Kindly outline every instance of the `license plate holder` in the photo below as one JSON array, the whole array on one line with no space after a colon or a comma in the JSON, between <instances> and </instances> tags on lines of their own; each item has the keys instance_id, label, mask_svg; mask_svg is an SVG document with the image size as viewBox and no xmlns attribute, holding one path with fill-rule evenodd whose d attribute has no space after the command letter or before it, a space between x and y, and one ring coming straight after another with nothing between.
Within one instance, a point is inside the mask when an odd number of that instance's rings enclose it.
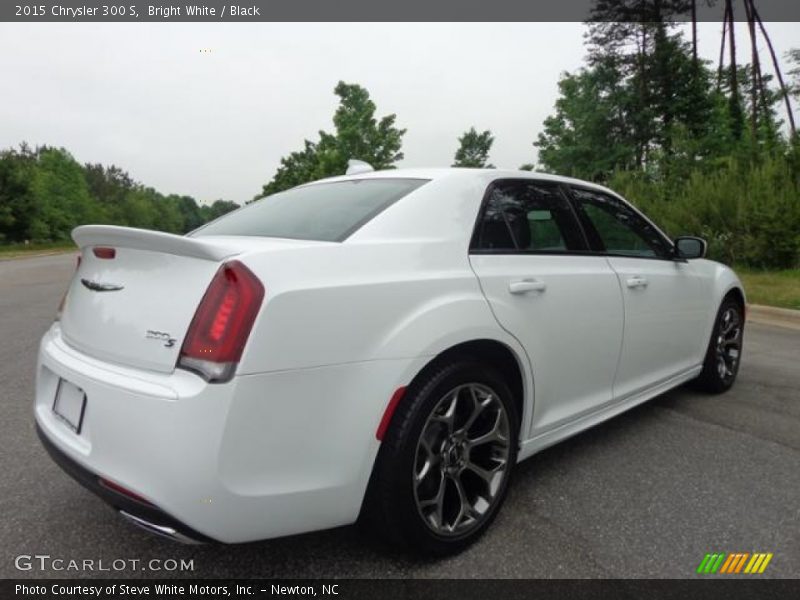
<instances>
[{"instance_id":1,"label":"license plate holder","mask_svg":"<svg viewBox=\"0 0 800 600\"><path fill-rule=\"evenodd\" d=\"M80 436L87 398L85 392L77 386L62 378L59 378L52 409L55 416L60 420L76 434Z\"/></svg>"}]
</instances>

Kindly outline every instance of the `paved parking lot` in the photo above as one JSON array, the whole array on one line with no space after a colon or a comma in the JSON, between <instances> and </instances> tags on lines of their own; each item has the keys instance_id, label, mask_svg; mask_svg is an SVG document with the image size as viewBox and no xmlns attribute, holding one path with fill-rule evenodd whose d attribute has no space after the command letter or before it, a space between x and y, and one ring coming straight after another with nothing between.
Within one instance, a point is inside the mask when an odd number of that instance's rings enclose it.
<instances>
[{"instance_id":1,"label":"paved parking lot","mask_svg":"<svg viewBox=\"0 0 800 600\"><path fill-rule=\"evenodd\" d=\"M183 546L149 536L122 521L115 513L60 471L40 445L33 429L32 400L37 341L49 325L74 266L74 255L61 255L0 262L0 441L0 577L109 576L108 572L17 571L13 563L17 555L47 554L54 558L103 560L106 566L114 560L193 559L193 573L129 570L118 573L125 576L278 577L691 577L706 552L771 552L775 555L764 576L800 577L800 332L752 323L747 326L743 361L737 385L730 393L714 397L681 388L542 453L520 465L507 502L497 521L480 543L455 558L432 562L412 560L349 528L238 546Z\"/></svg>"}]
</instances>

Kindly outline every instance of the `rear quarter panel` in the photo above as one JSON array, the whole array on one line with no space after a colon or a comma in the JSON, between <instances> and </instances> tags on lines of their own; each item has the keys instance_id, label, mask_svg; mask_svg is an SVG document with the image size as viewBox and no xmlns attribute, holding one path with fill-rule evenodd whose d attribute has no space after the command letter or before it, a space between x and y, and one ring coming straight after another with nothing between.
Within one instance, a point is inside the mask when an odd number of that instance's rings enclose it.
<instances>
[{"instance_id":1,"label":"rear quarter panel","mask_svg":"<svg viewBox=\"0 0 800 600\"><path fill-rule=\"evenodd\" d=\"M238 370L239 374L303 368L361 361L432 356L452 345L472 339L504 337L490 310L465 255L459 257L452 244L410 240L401 242L371 243L299 250L285 255L281 253L248 257L246 263L263 280L266 291L265 304L251 334L247 349Z\"/></svg>"},{"instance_id":2,"label":"rear quarter panel","mask_svg":"<svg viewBox=\"0 0 800 600\"><path fill-rule=\"evenodd\" d=\"M485 186L484 177L456 177L456 181L433 181L396 203L345 242L321 247L296 248L289 251L254 252L239 258L262 279L266 290L264 303L237 372L242 375L370 361L413 359L420 368L432 357L459 343L479 339L492 339L507 345L516 355L525 374L524 389L533 390L528 359L520 344L497 324L468 260L469 242ZM375 401L386 404L397 385L407 385L416 373L403 373L403 381L387 381L385 392ZM527 401L523 424L529 411Z\"/></svg>"}]
</instances>

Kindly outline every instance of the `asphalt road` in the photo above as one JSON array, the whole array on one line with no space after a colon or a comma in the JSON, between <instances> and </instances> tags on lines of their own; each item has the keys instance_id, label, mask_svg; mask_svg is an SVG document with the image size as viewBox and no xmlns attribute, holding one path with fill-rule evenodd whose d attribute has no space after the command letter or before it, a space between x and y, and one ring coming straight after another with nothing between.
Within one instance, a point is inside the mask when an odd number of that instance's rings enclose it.
<instances>
[{"instance_id":1,"label":"asphalt road","mask_svg":"<svg viewBox=\"0 0 800 600\"><path fill-rule=\"evenodd\" d=\"M118 576L273 577L550 577L691 577L706 552L771 552L775 555L764 576L800 577L800 332L752 323L746 329L744 357L735 389L722 396L706 396L682 387L544 452L520 465L505 507L492 528L478 544L457 557L433 562L414 560L371 540L353 527L240 546L184 546L140 532L60 471L41 447L33 429L32 404L36 348L41 335L49 325L74 266L74 257L62 255L0 262L0 512L0 577L109 576L109 572L17 571L14 564L17 555L47 554L54 558L103 560L106 566L119 559L193 559L193 573L124 570Z\"/></svg>"}]
</instances>

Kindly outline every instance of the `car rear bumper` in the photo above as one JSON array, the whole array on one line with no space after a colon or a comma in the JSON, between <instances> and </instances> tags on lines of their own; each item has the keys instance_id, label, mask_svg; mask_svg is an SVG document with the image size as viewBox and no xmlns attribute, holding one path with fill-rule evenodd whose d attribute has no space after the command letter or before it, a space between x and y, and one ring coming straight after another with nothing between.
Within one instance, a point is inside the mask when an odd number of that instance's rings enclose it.
<instances>
[{"instance_id":1,"label":"car rear bumper","mask_svg":"<svg viewBox=\"0 0 800 600\"><path fill-rule=\"evenodd\" d=\"M79 483L106 502L135 524L154 533L185 543L207 543L215 541L197 532L152 504L137 501L102 484L99 476L79 464L62 451L50 440L37 423L36 428L37 435L51 458L68 474Z\"/></svg>"},{"instance_id":2,"label":"car rear bumper","mask_svg":"<svg viewBox=\"0 0 800 600\"><path fill-rule=\"evenodd\" d=\"M409 359L385 360L240 376L225 384L208 384L194 374L179 370L167 375L108 364L78 352L63 341L57 323L44 337L40 346L35 407L37 430L50 455L68 473L140 526L182 541L244 542L323 529L351 523L357 519L379 443L374 437L384 409L394 389L407 383L420 361ZM86 392L86 406L81 433L77 434L52 412L55 389L62 378ZM133 492L145 501L140 503L101 484L100 477Z\"/></svg>"}]
</instances>

